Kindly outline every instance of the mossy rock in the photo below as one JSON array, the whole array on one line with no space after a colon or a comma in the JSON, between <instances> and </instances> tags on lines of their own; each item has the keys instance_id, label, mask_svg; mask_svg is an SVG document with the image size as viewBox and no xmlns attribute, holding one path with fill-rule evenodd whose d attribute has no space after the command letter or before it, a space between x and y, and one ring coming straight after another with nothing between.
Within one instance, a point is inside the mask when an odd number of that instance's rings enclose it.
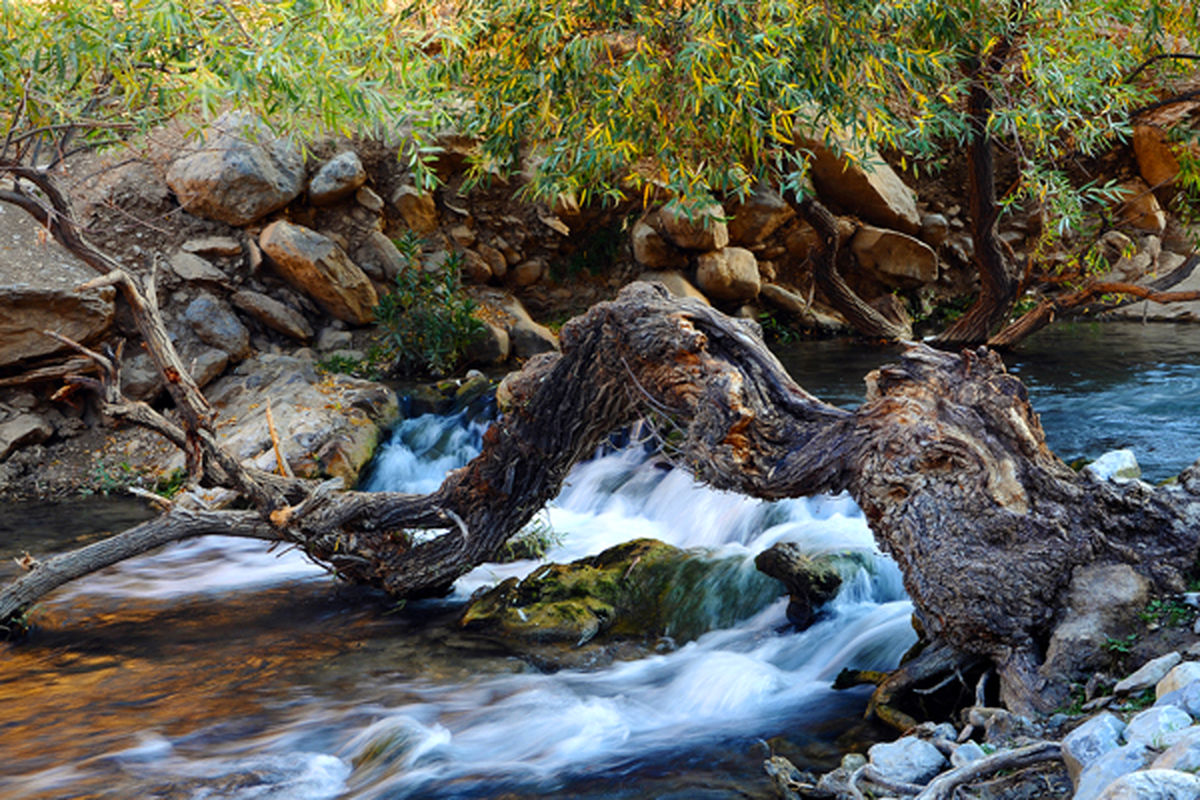
<instances>
[{"instance_id":1,"label":"mossy rock","mask_svg":"<svg viewBox=\"0 0 1200 800\"><path fill-rule=\"evenodd\" d=\"M778 585L760 574L743 558L712 559L702 551L684 550L654 539L637 539L569 564L545 564L520 582L512 577L495 587L478 592L459 620L464 627L521 643L562 643L578 647L599 637L650 640L668 636L677 644L688 641L711 629L727 627L755 613L778 596Z\"/></svg>"},{"instance_id":2,"label":"mossy rock","mask_svg":"<svg viewBox=\"0 0 1200 800\"><path fill-rule=\"evenodd\" d=\"M842 573L853 557L849 555L826 554L814 556L807 553L797 544L789 542L780 542L759 554L755 561L757 568L764 573L782 582L790 597L787 613L789 621L802 630L812 624L820 607L834 598L842 583Z\"/></svg>"}]
</instances>

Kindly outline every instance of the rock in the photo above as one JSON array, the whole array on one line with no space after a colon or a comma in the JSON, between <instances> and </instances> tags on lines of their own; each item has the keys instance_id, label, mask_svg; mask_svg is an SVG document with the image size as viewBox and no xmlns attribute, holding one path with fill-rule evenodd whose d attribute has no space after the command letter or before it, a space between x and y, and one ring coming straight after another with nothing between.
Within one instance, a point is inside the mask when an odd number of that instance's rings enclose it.
<instances>
[{"instance_id":1,"label":"rock","mask_svg":"<svg viewBox=\"0 0 1200 800\"><path fill-rule=\"evenodd\" d=\"M491 365L504 363L509 357L511 350L511 343L507 329L483 319L483 335L474 340L468 348L465 354L465 360L469 363Z\"/></svg>"},{"instance_id":2,"label":"rock","mask_svg":"<svg viewBox=\"0 0 1200 800\"><path fill-rule=\"evenodd\" d=\"M1158 698L1155 705L1163 705L1168 704L1177 706L1196 718L1200 718L1200 681L1193 681L1176 690L1165 693Z\"/></svg>"},{"instance_id":3,"label":"rock","mask_svg":"<svg viewBox=\"0 0 1200 800\"><path fill-rule=\"evenodd\" d=\"M1195 800L1200 797L1200 778L1177 770L1153 769L1128 774L1116 779L1098 796L1098 800ZM1084 800L1076 793L1075 800Z\"/></svg>"},{"instance_id":4,"label":"rock","mask_svg":"<svg viewBox=\"0 0 1200 800\"><path fill-rule=\"evenodd\" d=\"M949 221L943 214L930 213L921 216L919 237L926 243L935 248L942 244L948 238L950 231Z\"/></svg>"},{"instance_id":5,"label":"rock","mask_svg":"<svg viewBox=\"0 0 1200 800\"><path fill-rule=\"evenodd\" d=\"M947 760L933 744L912 736L906 736L890 743L879 743L870 747L868 751L870 762L886 779L905 783L923 785L938 775L947 766Z\"/></svg>"},{"instance_id":6,"label":"rock","mask_svg":"<svg viewBox=\"0 0 1200 800\"><path fill-rule=\"evenodd\" d=\"M1160 128L1150 125L1140 124L1134 126L1132 144L1139 171L1146 184L1153 190L1169 187L1176 179L1180 171L1180 163L1166 137L1166 133Z\"/></svg>"},{"instance_id":7,"label":"rock","mask_svg":"<svg viewBox=\"0 0 1200 800\"><path fill-rule=\"evenodd\" d=\"M759 188L743 202L729 207L729 214L731 218L727 224L730 242L736 245L747 247L761 243L796 215L794 209L775 191Z\"/></svg>"},{"instance_id":8,"label":"rock","mask_svg":"<svg viewBox=\"0 0 1200 800\"><path fill-rule=\"evenodd\" d=\"M36 414L25 412L18 415L0 425L0 461L4 460L14 451L23 447L44 442L54 433L54 428L47 420Z\"/></svg>"},{"instance_id":9,"label":"rock","mask_svg":"<svg viewBox=\"0 0 1200 800\"><path fill-rule=\"evenodd\" d=\"M1106 452L1094 461L1086 465L1082 471L1099 480L1109 480L1122 481L1136 479L1141 476L1141 469L1132 450L1125 449Z\"/></svg>"},{"instance_id":10,"label":"rock","mask_svg":"<svg viewBox=\"0 0 1200 800\"><path fill-rule=\"evenodd\" d=\"M668 242L650 223L643 219L635 223L631 233L634 257L639 264L657 270L671 270L683 268L687 263L687 256Z\"/></svg>"},{"instance_id":11,"label":"rock","mask_svg":"<svg viewBox=\"0 0 1200 800\"><path fill-rule=\"evenodd\" d=\"M390 238L379 231L370 231L353 253L353 260L372 280L390 285L407 265L407 261Z\"/></svg>"},{"instance_id":12,"label":"rock","mask_svg":"<svg viewBox=\"0 0 1200 800\"><path fill-rule=\"evenodd\" d=\"M849 329L844 320L813 308L810 303L795 292L776 284L768 283L763 285L760 291L760 298L773 307L796 318L800 324L810 329L833 333L845 332Z\"/></svg>"},{"instance_id":13,"label":"rock","mask_svg":"<svg viewBox=\"0 0 1200 800\"><path fill-rule=\"evenodd\" d=\"M909 235L864 224L851 239L850 246L861 267L872 271L885 284L899 288L913 288L935 282L938 277L938 261L936 253L925 243Z\"/></svg>"},{"instance_id":14,"label":"rock","mask_svg":"<svg viewBox=\"0 0 1200 800\"><path fill-rule=\"evenodd\" d=\"M558 350L558 337L546 327L534 321L519 299L507 292L483 289L473 293L473 299L485 308L484 313L487 319L504 326L509 336L512 354L520 358L526 359L540 353Z\"/></svg>"},{"instance_id":15,"label":"rock","mask_svg":"<svg viewBox=\"0 0 1200 800\"><path fill-rule=\"evenodd\" d=\"M1115 694L1125 694L1138 692L1154 686L1167 675L1169 671L1181 662L1182 658L1178 652L1170 652L1146 663L1132 674L1117 683L1113 690Z\"/></svg>"},{"instance_id":16,"label":"rock","mask_svg":"<svg viewBox=\"0 0 1200 800\"><path fill-rule=\"evenodd\" d=\"M435 201L432 194L421 191L414 186L405 184L399 187L393 195L391 202L398 212L408 228L418 235L427 235L437 230L439 221Z\"/></svg>"},{"instance_id":17,"label":"rock","mask_svg":"<svg viewBox=\"0 0 1200 800\"><path fill-rule=\"evenodd\" d=\"M521 581L511 578L494 587L476 593L460 619L461 626L519 642L559 642L579 646L599 636L647 639L670 635L677 643L688 641L713 628L725 627L753 614L769 603L777 591L777 583L746 569L744 560L737 557L715 560L651 539L638 539L567 564L545 564Z\"/></svg>"},{"instance_id":18,"label":"rock","mask_svg":"<svg viewBox=\"0 0 1200 800\"><path fill-rule=\"evenodd\" d=\"M487 264L492 275L497 278L502 278L507 274L508 268L508 264L506 259L502 252L496 248L486 243L478 243L476 251L479 255ZM536 277L535 279L529 283L536 282ZM540 271L537 277L540 277ZM528 272L526 277L529 277Z\"/></svg>"},{"instance_id":19,"label":"rock","mask_svg":"<svg viewBox=\"0 0 1200 800\"><path fill-rule=\"evenodd\" d=\"M1140 231L1161 235L1166 229L1167 217L1158 200L1145 182L1140 179L1135 179L1122 184L1119 188L1122 199L1117 210L1120 223Z\"/></svg>"},{"instance_id":20,"label":"rock","mask_svg":"<svg viewBox=\"0 0 1200 800\"><path fill-rule=\"evenodd\" d=\"M1139 742L1120 746L1103 753L1083 769L1075 783L1076 792L1071 800L1097 800L1107 788L1120 777L1141 769L1148 761L1151 752Z\"/></svg>"},{"instance_id":21,"label":"rock","mask_svg":"<svg viewBox=\"0 0 1200 800\"><path fill-rule=\"evenodd\" d=\"M476 240L476 233L467 225L461 223L451 227L448 232L451 238L459 245L464 248L468 248L475 244Z\"/></svg>"},{"instance_id":22,"label":"rock","mask_svg":"<svg viewBox=\"0 0 1200 800\"><path fill-rule=\"evenodd\" d=\"M1176 665L1167 673L1165 677L1156 684L1155 689L1157 698L1162 698L1169 693L1184 689L1191 684L1200 682L1200 662L1194 661L1188 661Z\"/></svg>"},{"instance_id":23,"label":"rock","mask_svg":"<svg viewBox=\"0 0 1200 800\"><path fill-rule=\"evenodd\" d=\"M383 212L385 205L383 199L375 192L370 187L362 186L357 191L355 195L356 202L362 207L375 214L379 214Z\"/></svg>"},{"instance_id":24,"label":"rock","mask_svg":"<svg viewBox=\"0 0 1200 800\"><path fill-rule=\"evenodd\" d=\"M1104 754L1118 747L1126 724L1111 713L1104 712L1089 719L1070 732L1062 741L1063 760L1073 782L1077 782L1081 772Z\"/></svg>"},{"instance_id":25,"label":"rock","mask_svg":"<svg viewBox=\"0 0 1200 800\"><path fill-rule=\"evenodd\" d=\"M1188 713L1173 705L1157 705L1140 712L1130 719L1124 732L1124 740L1129 743L1141 743L1152 749L1162 749L1167 735L1190 727L1194 722Z\"/></svg>"},{"instance_id":26,"label":"rock","mask_svg":"<svg viewBox=\"0 0 1200 800\"><path fill-rule=\"evenodd\" d=\"M1149 601L1151 588L1148 580L1126 565L1088 566L1077 568L1071 578L1065 613L1053 632L1048 646L1042 674L1079 679L1089 670L1103 667L1106 657L1103 645L1111 637L1116 638L1125 634ZM1151 687L1162 675L1143 686Z\"/></svg>"},{"instance_id":27,"label":"rock","mask_svg":"<svg viewBox=\"0 0 1200 800\"><path fill-rule=\"evenodd\" d=\"M165 389L165 383L151 356L145 352L139 352L123 358L120 371L122 393L131 399L150 402Z\"/></svg>"},{"instance_id":28,"label":"rock","mask_svg":"<svg viewBox=\"0 0 1200 800\"><path fill-rule=\"evenodd\" d=\"M254 318L267 327L298 341L305 342L309 341L313 335L313 330L303 315L283 303L263 294L243 289L233 294L230 299L234 306Z\"/></svg>"},{"instance_id":29,"label":"rock","mask_svg":"<svg viewBox=\"0 0 1200 800\"><path fill-rule=\"evenodd\" d=\"M231 257L242 255L242 248L240 243L232 237L226 236L207 236L187 240L181 246L181 250L187 253L202 255L211 255Z\"/></svg>"},{"instance_id":30,"label":"rock","mask_svg":"<svg viewBox=\"0 0 1200 800\"><path fill-rule=\"evenodd\" d=\"M806 223L802 222L787 232L783 242L788 254L799 260L805 260L819 251L822 246L821 239L816 230Z\"/></svg>"},{"instance_id":31,"label":"rock","mask_svg":"<svg viewBox=\"0 0 1200 800\"><path fill-rule=\"evenodd\" d=\"M706 296L729 302L742 302L755 299L760 291L760 279L755 256L748 250L737 247L728 247L703 254L697 258L696 280L700 289Z\"/></svg>"},{"instance_id":32,"label":"rock","mask_svg":"<svg viewBox=\"0 0 1200 800\"><path fill-rule=\"evenodd\" d=\"M462 277L466 282L474 284L484 284L490 281L493 276L489 264L477 251L469 249L463 252L462 265Z\"/></svg>"},{"instance_id":33,"label":"rock","mask_svg":"<svg viewBox=\"0 0 1200 800\"><path fill-rule=\"evenodd\" d=\"M205 133L204 142L170 164L166 181L185 210L195 215L242 227L286 205L302 192L304 179L303 161L299 148L286 140L274 137L248 113L228 112L217 119Z\"/></svg>"},{"instance_id":34,"label":"rock","mask_svg":"<svg viewBox=\"0 0 1200 800\"><path fill-rule=\"evenodd\" d=\"M686 210L678 206L669 206L659 209L656 215L648 218L665 240L676 246L685 250L708 251L720 250L729 244L729 235L724 210L718 203Z\"/></svg>"},{"instance_id":35,"label":"rock","mask_svg":"<svg viewBox=\"0 0 1200 800\"><path fill-rule=\"evenodd\" d=\"M321 331L316 344L317 350L322 353L327 353L338 350L350 348L353 342L353 338L350 332L331 327L326 327Z\"/></svg>"},{"instance_id":36,"label":"rock","mask_svg":"<svg viewBox=\"0 0 1200 800\"><path fill-rule=\"evenodd\" d=\"M843 141L838 143L836 151L821 139L797 132L797 145L811 152L810 165L812 179L819 195L873 224L912 235L918 232L920 224L915 195L894 171L877 153L859 150Z\"/></svg>"},{"instance_id":37,"label":"rock","mask_svg":"<svg viewBox=\"0 0 1200 800\"><path fill-rule=\"evenodd\" d=\"M259 241L264 252L271 258L277 269L289 282L309 295L327 312L336 318L354 324L366 324L374 319L374 308L378 303L378 297L371 282L359 267L352 262L342 249L327 237L304 227L282 220L270 224L261 234Z\"/></svg>"},{"instance_id":38,"label":"rock","mask_svg":"<svg viewBox=\"0 0 1200 800\"><path fill-rule=\"evenodd\" d=\"M529 286L538 283L549 272L544 259L536 258L521 262L512 271L512 279L514 284L518 286Z\"/></svg>"},{"instance_id":39,"label":"rock","mask_svg":"<svg viewBox=\"0 0 1200 800\"><path fill-rule=\"evenodd\" d=\"M830 556L813 557L804 552L799 545L791 542L780 542L760 553L755 560L755 567L765 574L782 582L790 598L787 613L788 620L799 629L807 628L814 620L817 610L835 596L842 583L841 575L836 567L836 560Z\"/></svg>"},{"instance_id":40,"label":"rock","mask_svg":"<svg viewBox=\"0 0 1200 800\"><path fill-rule=\"evenodd\" d=\"M636 280L662 283L673 297L695 299L706 305L711 305L708 299L678 271L668 270L666 271L647 271L638 276Z\"/></svg>"},{"instance_id":41,"label":"rock","mask_svg":"<svg viewBox=\"0 0 1200 800\"><path fill-rule=\"evenodd\" d=\"M43 330L53 330L78 342L91 344L109 329L115 314L115 291L111 286L79 293L75 289L97 274L52 240L42 243L37 223L25 213L11 206L0 204L0 367L64 351L67 347L44 335Z\"/></svg>"},{"instance_id":42,"label":"rock","mask_svg":"<svg viewBox=\"0 0 1200 800\"><path fill-rule=\"evenodd\" d=\"M236 316L227 306L210 295L202 294L193 300L184 311L182 317L203 342L226 353L239 360L250 353L249 333Z\"/></svg>"},{"instance_id":43,"label":"rock","mask_svg":"<svg viewBox=\"0 0 1200 800\"><path fill-rule=\"evenodd\" d=\"M222 350L214 348L204 348L194 355L184 359L185 364L193 379L200 388L205 387L220 376L225 370L229 362L229 354Z\"/></svg>"},{"instance_id":44,"label":"rock","mask_svg":"<svg viewBox=\"0 0 1200 800\"><path fill-rule=\"evenodd\" d=\"M1193 726L1182 732L1173 744L1154 760L1150 769L1168 769L1195 772L1200 769L1200 727Z\"/></svg>"},{"instance_id":45,"label":"rock","mask_svg":"<svg viewBox=\"0 0 1200 800\"><path fill-rule=\"evenodd\" d=\"M969 741L955 748L950 758L951 765L956 768L968 765L985 757L986 753L981 746L974 742Z\"/></svg>"},{"instance_id":46,"label":"rock","mask_svg":"<svg viewBox=\"0 0 1200 800\"><path fill-rule=\"evenodd\" d=\"M189 282L211 283L224 286L228 285L227 276L205 259L197 255L182 251L174 254L169 260L169 264L173 272L183 280Z\"/></svg>"},{"instance_id":47,"label":"rock","mask_svg":"<svg viewBox=\"0 0 1200 800\"><path fill-rule=\"evenodd\" d=\"M368 463L382 435L400 414L396 394L383 385L338 374L318 375L312 361L289 356L260 353L245 361L208 387L205 394L218 412L217 439L240 461L266 471L277 472L276 458L265 415L269 400L283 456L298 476L313 478L341 477L347 486L354 486L362 469ZM157 468L168 472L183 465L183 455L175 451Z\"/></svg>"},{"instance_id":48,"label":"rock","mask_svg":"<svg viewBox=\"0 0 1200 800\"><path fill-rule=\"evenodd\" d=\"M309 202L317 206L330 204L353 193L365 184L367 175L360 158L354 151L343 151L332 158L320 167L309 182L308 191Z\"/></svg>"}]
</instances>

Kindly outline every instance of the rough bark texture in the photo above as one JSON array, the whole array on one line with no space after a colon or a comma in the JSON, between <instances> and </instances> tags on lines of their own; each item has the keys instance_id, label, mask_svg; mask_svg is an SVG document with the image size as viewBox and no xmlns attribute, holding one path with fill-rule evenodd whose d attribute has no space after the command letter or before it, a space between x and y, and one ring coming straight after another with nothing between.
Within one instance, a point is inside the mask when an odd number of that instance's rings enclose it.
<instances>
[{"instance_id":1,"label":"rough bark texture","mask_svg":"<svg viewBox=\"0 0 1200 800\"><path fill-rule=\"evenodd\" d=\"M1168 488L1098 482L1071 471L1049 451L1022 384L986 349L955 355L912 344L898 363L870 374L868 400L853 413L825 404L798 387L764 345L756 322L733 319L695 301L672 299L660 284L636 284L563 326L561 354L540 355L506 381L512 404L486 434L483 452L428 496L339 492L289 479L221 475L239 467L206 456L207 479L267 487L264 496L286 496L295 504L187 518L178 510L136 529L148 544L210 532L273 538L297 544L341 575L405 598L437 593L489 556L555 494L571 465L592 453L608 434L647 414L671 421L683 435L674 442L679 462L711 485L769 499L848 490L860 504L881 546L896 558L933 650L992 660L998 666L1009 707L1025 711L1049 706L1058 696L1036 671L1071 573L1078 564L1127 562L1165 588L1181 588L1181 573L1194 563L1200 529L1200 461ZM41 565L0 595L0 618L9 618L35 600L29 581L46 590L63 581L45 576L52 563ZM414 546L406 531L418 528L447 529L434 539ZM66 571L60 563L58 575L83 575L87 563ZM154 527L178 526L179 535L156 535ZM167 434L186 443L178 429Z\"/></svg>"}]
</instances>

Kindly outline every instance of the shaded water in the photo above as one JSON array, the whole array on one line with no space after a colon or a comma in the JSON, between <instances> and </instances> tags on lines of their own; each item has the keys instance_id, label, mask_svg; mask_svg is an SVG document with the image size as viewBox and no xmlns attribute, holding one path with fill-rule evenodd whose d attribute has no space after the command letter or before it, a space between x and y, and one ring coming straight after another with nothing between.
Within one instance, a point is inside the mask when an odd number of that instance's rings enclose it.
<instances>
[{"instance_id":1,"label":"shaded water","mask_svg":"<svg viewBox=\"0 0 1200 800\"><path fill-rule=\"evenodd\" d=\"M4 650L0 678L0 798L116 798L699 797L766 796L758 765L766 738L799 763L828 764L863 700L862 692L834 693L827 686L840 668L892 666L913 638L896 567L876 553L858 510L844 497L766 504L704 489L636 447L607 453L576 469L549 513L549 523L567 536L551 556L562 562L641 535L746 561L775 540L796 540L812 552L855 550L867 568L852 571L825 619L801 635L785 630L782 601L769 602L737 624L642 659L596 669L542 673L488 641L457 632L453 619L471 589L536 566L531 563L483 566L460 582L451 598L395 608L373 593L339 586L295 553L265 553L259 543L211 537L166 548L60 591L38 610L32 640ZM1175 472L1200 451L1200 328L1123 326L1052 328L1021 353L1013 368L1027 381L1054 447L1068 458L1131 444L1152 477ZM405 423L374 474L375 487L426 491L477 449L482 426L463 419L422 418ZM861 375L891 356L830 342L797 347L784 356L799 381L819 396L852 406L861 395ZM53 535L33 528L44 506L0 511L0 572L11 575L8 557L47 539L68 547L74 537L125 525L120 508L90 506L52 518Z\"/></svg>"}]
</instances>

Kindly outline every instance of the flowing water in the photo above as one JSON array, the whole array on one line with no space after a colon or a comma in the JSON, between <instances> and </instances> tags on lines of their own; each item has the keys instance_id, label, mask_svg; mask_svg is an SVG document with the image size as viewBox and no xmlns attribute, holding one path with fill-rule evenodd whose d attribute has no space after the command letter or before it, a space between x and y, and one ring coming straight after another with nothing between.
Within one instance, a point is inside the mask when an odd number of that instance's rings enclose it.
<instances>
[{"instance_id":1,"label":"flowing water","mask_svg":"<svg viewBox=\"0 0 1200 800\"><path fill-rule=\"evenodd\" d=\"M159 798L728 797L769 796L757 764L771 747L804 764L826 766L862 732L848 732L864 701L863 691L833 692L828 685L841 668L890 668L914 639L897 569L876 551L861 515L846 497L824 497L767 504L701 487L638 444L608 450L575 469L545 518L564 537L548 556L557 562L574 559L639 536L651 536L734 563L733 573L705 588L695 608L720 608L732 589L750 597L763 579L752 571L752 556L777 540L798 541L810 552L851 552L842 589L817 625L798 635L787 628L783 600L767 597L729 624L679 647L666 640L649 656L585 670L540 671L491 641L458 631L454 621L471 590L535 568L535 562L482 566L460 581L451 597L394 607L372 592L340 586L295 552L266 552L259 543L211 537L174 545L62 589L36 610L33 637L0 652L0 798ZM1051 442L1064 458L1093 457L1112 447L1131 446L1154 480L1176 472L1200 451L1200 327L1118 325L1054 327L1010 362L1030 388ZM369 488L426 491L478 450L485 422L460 417L421 417L402 423L374 466ZM130 505L89 504L83 508L9 507L0 513L0 556L57 546L129 523ZM788 347L782 356L806 389L845 406L859 402L862 373L894 355L831 342Z\"/></svg>"}]
</instances>

